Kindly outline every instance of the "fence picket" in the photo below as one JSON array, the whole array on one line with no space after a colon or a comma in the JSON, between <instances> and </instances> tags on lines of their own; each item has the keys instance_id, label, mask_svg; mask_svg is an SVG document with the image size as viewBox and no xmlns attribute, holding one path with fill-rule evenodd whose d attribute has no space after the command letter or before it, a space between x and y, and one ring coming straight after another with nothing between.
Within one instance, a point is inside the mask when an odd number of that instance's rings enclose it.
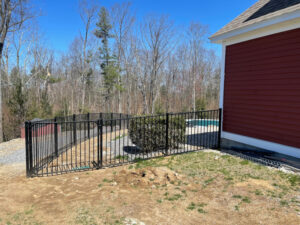
<instances>
[{"instance_id":1,"label":"fence picket","mask_svg":"<svg viewBox=\"0 0 300 225\"><path fill-rule=\"evenodd\" d=\"M135 162L141 159L146 159L195 151L207 148L220 147L221 129L222 109L206 111L177 113L167 113L163 115L137 116L135 117L128 115L108 113L90 113L83 115L74 115L66 117L58 117L49 120L31 121L25 122L26 160L26 173L28 177L35 176L50 175L106 167L114 166L126 163Z\"/></svg>"}]
</instances>

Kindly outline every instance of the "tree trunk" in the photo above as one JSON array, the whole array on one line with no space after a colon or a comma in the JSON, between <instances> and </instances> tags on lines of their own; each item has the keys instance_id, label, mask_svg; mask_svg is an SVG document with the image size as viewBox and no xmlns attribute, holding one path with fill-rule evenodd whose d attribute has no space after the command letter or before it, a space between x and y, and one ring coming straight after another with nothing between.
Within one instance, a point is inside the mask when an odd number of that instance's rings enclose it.
<instances>
[{"instance_id":1,"label":"tree trunk","mask_svg":"<svg viewBox=\"0 0 300 225\"><path fill-rule=\"evenodd\" d=\"M195 75L193 75L193 89L192 98L193 104L192 102L193 106L193 111L196 111L196 82Z\"/></svg>"},{"instance_id":2,"label":"tree trunk","mask_svg":"<svg viewBox=\"0 0 300 225\"><path fill-rule=\"evenodd\" d=\"M0 71L0 139L0 143L3 142L3 133L2 118L2 74ZM2 56L3 47L3 43L0 43L0 67L1 69ZM1 71L3 70L0 70Z\"/></svg>"}]
</instances>

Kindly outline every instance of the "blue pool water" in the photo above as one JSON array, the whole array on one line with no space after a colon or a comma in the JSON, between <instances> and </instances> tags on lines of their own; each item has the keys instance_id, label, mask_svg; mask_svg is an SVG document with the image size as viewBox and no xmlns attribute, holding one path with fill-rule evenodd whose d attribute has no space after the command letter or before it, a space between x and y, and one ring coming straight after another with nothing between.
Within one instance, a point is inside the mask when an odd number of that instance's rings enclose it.
<instances>
[{"instance_id":1,"label":"blue pool water","mask_svg":"<svg viewBox=\"0 0 300 225\"><path fill-rule=\"evenodd\" d=\"M193 120L190 120L186 121L188 127L189 126L211 126L211 125L215 126L219 126L219 120L215 120L203 119L197 119Z\"/></svg>"}]
</instances>

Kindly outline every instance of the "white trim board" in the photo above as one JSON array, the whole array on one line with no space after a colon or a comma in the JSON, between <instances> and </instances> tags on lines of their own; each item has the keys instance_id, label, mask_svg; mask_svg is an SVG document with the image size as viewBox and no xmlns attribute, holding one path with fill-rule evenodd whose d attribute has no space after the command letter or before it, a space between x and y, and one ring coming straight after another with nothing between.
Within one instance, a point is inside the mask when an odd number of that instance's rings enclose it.
<instances>
[{"instance_id":1,"label":"white trim board","mask_svg":"<svg viewBox=\"0 0 300 225\"><path fill-rule=\"evenodd\" d=\"M224 89L225 73L225 67L226 51L226 45L224 44L222 44L222 51L221 66L221 70L220 83L220 87L219 91L220 89L219 105L220 108L223 108L224 96Z\"/></svg>"},{"instance_id":2,"label":"white trim board","mask_svg":"<svg viewBox=\"0 0 300 225\"><path fill-rule=\"evenodd\" d=\"M293 147L280 144L263 140L245 136L232 133L223 131L221 134L221 137L224 138L238 142L249 145L268 150L292 156L298 158L300 158L300 149L298 148Z\"/></svg>"},{"instance_id":3,"label":"white trim board","mask_svg":"<svg viewBox=\"0 0 300 225\"><path fill-rule=\"evenodd\" d=\"M224 98L224 93L225 71L225 65L226 49L226 45L224 44L222 44L222 51L221 68L220 84L219 93L219 108L221 108L223 110ZM220 129L222 133L223 127L223 111L222 112L221 116L221 120Z\"/></svg>"},{"instance_id":4,"label":"white trim board","mask_svg":"<svg viewBox=\"0 0 300 225\"><path fill-rule=\"evenodd\" d=\"M283 32L300 28L300 14L299 17L292 20L287 21L262 28L236 36L233 37L228 39L224 39L223 41L226 45L230 45L239 43L259 38L279 33Z\"/></svg>"},{"instance_id":5,"label":"white trim board","mask_svg":"<svg viewBox=\"0 0 300 225\"><path fill-rule=\"evenodd\" d=\"M300 17L300 10L297 10L292 12L283 14L269 19L258 22L244 27L236 29L220 35L213 37L209 39L214 43L221 43L225 40L238 36L243 34L270 26L286 22Z\"/></svg>"}]
</instances>

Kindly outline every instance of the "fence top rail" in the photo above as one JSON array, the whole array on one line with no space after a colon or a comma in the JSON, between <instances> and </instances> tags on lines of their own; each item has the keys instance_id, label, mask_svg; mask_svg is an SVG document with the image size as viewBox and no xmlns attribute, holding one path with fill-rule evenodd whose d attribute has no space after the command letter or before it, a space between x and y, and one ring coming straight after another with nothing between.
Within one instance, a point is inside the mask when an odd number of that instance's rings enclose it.
<instances>
[{"instance_id":1,"label":"fence top rail","mask_svg":"<svg viewBox=\"0 0 300 225\"><path fill-rule=\"evenodd\" d=\"M166 117L166 115L172 116L187 115L200 114L212 112L219 112L220 110L221 109L217 109L213 110L206 110L198 111L184 112L174 113L172 112L163 114L147 115L139 115L133 116L128 114L114 113L94 113L70 115L65 117L56 117L51 119L47 119L36 121L27 121L24 123L37 124L45 124L43 125L52 124L74 123L84 123L93 122L97 123L99 120L108 121L128 120L133 119L142 119L151 118ZM91 117L95 116L95 114L98 118L96 119ZM209 120L209 118L206 119Z\"/></svg>"}]
</instances>

